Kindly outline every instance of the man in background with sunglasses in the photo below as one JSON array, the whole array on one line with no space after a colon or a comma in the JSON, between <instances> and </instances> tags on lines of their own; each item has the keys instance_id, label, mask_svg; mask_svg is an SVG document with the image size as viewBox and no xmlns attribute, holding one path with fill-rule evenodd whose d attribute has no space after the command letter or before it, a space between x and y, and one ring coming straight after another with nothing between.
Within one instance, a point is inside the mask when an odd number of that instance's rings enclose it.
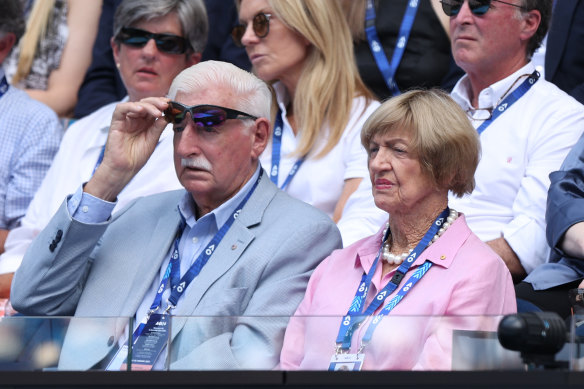
<instances>
[{"instance_id":1,"label":"man in background with sunglasses","mask_svg":"<svg viewBox=\"0 0 584 389\"><path fill-rule=\"evenodd\" d=\"M442 8L450 18L451 45L455 62L467 73L455 86L451 95L466 112L480 135L482 156L475 175L476 185L473 193L460 199L451 196L450 203L452 207L465 213L468 223L472 230L503 258L516 282L520 281L536 267L546 261L549 251L545 237L545 215L547 192L550 183L548 174L559 168L563 160L584 129L584 107L554 85L540 77L530 59L547 32L552 10L552 0L442 0Z\"/></svg>"},{"instance_id":2,"label":"man in background with sunglasses","mask_svg":"<svg viewBox=\"0 0 584 389\"><path fill-rule=\"evenodd\" d=\"M205 61L185 70L174 80L168 98L148 98L136 103L119 104L114 113L103 161L91 179L66 200L48 226L32 244L14 278L12 297L15 308L23 313L35 315L118 316L134 317L136 325L124 334L112 330L96 331L82 350L65 338L59 369L90 369L104 359L108 369L118 370L128 354L127 336L133 334L134 344L133 356L142 355L142 360L132 360L133 369L163 368L166 362L172 369L271 369L277 364L287 322L303 296L310 273L320 261L341 245L340 232L326 214L280 191L264 173L258 159L269 139L270 128L271 92L265 83L251 74L225 62ZM149 158L167 122L172 123L174 131L174 161L177 177L185 189L141 198L111 218L110 214L118 195ZM171 336L172 348L167 357L166 340ZM144 350L138 345L152 342L157 345Z\"/></svg>"},{"instance_id":3,"label":"man in background with sunglasses","mask_svg":"<svg viewBox=\"0 0 584 389\"><path fill-rule=\"evenodd\" d=\"M117 9L114 20L114 33L111 42L117 69L129 95L123 100L135 101L152 96L165 96L174 77L184 69L199 61L207 38L207 16L202 0L124 0ZM6 242L6 252L0 256L0 298L8 297L13 273L18 267L26 250L36 235L43 229L59 207L65 195L75 190L79 184L88 180L102 160L109 127L116 103L111 103L90 115L75 122L67 129L54 160L32 201L20 226L12 230ZM172 162L172 128L168 125L148 163L120 195L117 210L137 197L180 188Z\"/></svg>"}]
</instances>

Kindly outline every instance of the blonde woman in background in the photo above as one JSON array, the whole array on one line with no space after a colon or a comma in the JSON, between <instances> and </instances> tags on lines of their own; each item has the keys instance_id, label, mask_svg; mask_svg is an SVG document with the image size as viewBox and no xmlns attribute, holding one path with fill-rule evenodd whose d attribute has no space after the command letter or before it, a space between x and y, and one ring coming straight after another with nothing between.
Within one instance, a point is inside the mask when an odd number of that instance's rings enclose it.
<instances>
[{"instance_id":1,"label":"blonde woman in background","mask_svg":"<svg viewBox=\"0 0 584 389\"><path fill-rule=\"evenodd\" d=\"M243 0L238 2L240 24L233 29L233 37L236 43L245 46L255 72L263 80L272 83L276 94L278 108L271 145L263 153L260 160L273 182L291 195L322 210L338 223L345 246L377 230L379 224L367 222L368 216L378 214L372 199L359 209L343 210L347 200L368 174L366 167L367 155L359 140L359 133L364 122L379 104L360 78L354 60L351 36L340 2L316 0ZM356 215L361 223L349 223L345 214ZM352 227L358 224L360 229Z\"/></svg>"},{"instance_id":2,"label":"blonde woman in background","mask_svg":"<svg viewBox=\"0 0 584 389\"><path fill-rule=\"evenodd\" d=\"M13 51L5 64L6 73L12 85L25 90L31 97L48 105L61 117L70 117L77 100L77 93L91 61L91 53L97 32L99 16L101 12L102 0L41 0L27 3L32 4L28 15L26 31L18 46Z\"/></svg>"}]
</instances>

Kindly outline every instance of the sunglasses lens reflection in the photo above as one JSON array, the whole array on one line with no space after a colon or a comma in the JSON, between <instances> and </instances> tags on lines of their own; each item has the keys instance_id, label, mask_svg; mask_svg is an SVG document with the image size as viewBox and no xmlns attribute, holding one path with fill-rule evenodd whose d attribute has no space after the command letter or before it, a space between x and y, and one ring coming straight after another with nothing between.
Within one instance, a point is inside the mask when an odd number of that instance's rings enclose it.
<instances>
[{"instance_id":1,"label":"sunglasses lens reflection","mask_svg":"<svg viewBox=\"0 0 584 389\"><path fill-rule=\"evenodd\" d=\"M255 34L259 38L263 38L267 36L269 32L269 20L268 15L263 13L259 13L253 18L252 27ZM246 24L241 24L234 27L232 31L232 38L235 44L240 47L243 47L242 40L243 36L245 33L247 26Z\"/></svg>"},{"instance_id":2,"label":"sunglasses lens reflection","mask_svg":"<svg viewBox=\"0 0 584 389\"><path fill-rule=\"evenodd\" d=\"M150 39L154 39L157 47L161 52L172 54L183 54L186 50L186 46L184 38L167 34L154 34L144 30L129 28L123 28L119 38L121 42L127 45L140 48L145 46Z\"/></svg>"},{"instance_id":3,"label":"sunglasses lens reflection","mask_svg":"<svg viewBox=\"0 0 584 389\"><path fill-rule=\"evenodd\" d=\"M457 15L462 5L463 1L453 0L441 0L442 9L447 16L452 16Z\"/></svg>"},{"instance_id":4,"label":"sunglasses lens reflection","mask_svg":"<svg viewBox=\"0 0 584 389\"><path fill-rule=\"evenodd\" d=\"M123 43L129 45L138 47L142 47L143 46L147 43L148 39L145 37L130 37L124 40L123 39Z\"/></svg>"},{"instance_id":5,"label":"sunglasses lens reflection","mask_svg":"<svg viewBox=\"0 0 584 389\"><path fill-rule=\"evenodd\" d=\"M187 112L191 112L191 118L196 125L206 127L216 126L224 122L227 118L227 113L220 109L213 107L197 107L189 109L174 102L170 102L169 107L164 112L164 116L169 123L176 124L180 124L184 119Z\"/></svg>"},{"instance_id":6,"label":"sunglasses lens reflection","mask_svg":"<svg viewBox=\"0 0 584 389\"><path fill-rule=\"evenodd\" d=\"M178 124L184 119L185 111L185 109L173 103L170 103L168 108L164 111L164 116L169 123Z\"/></svg>"},{"instance_id":7,"label":"sunglasses lens reflection","mask_svg":"<svg viewBox=\"0 0 584 389\"><path fill-rule=\"evenodd\" d=\"M184 47L183 42L178 40L177 38L169 37L161 37L155 40L157 46L159 50L168 53L174 53L176 54L184 52Z\"/></svg>"},{"instance_id":8,"label":"sunglasses lens reflection","mask_svg":"<svg viewBox=\"0 0 584 389\"><path fill-rule=\"evenodd\" d=\"M483 15L489 10L491 1L489 0L469 0L469 5L472 13L476 15Z\"/></svg>"},{"instance_id":9,"label":"sunglasses lens reflection","mask_svg":"<svg viewBox=\"0 0 584 389\"><path fill-rule=\"evenodd\" d=\"M216 126L222 123L226 120L226 112L215 108L201 108L199 109L193 110L192 115L193 121L198 125L206 127Z\"/></svg>"},{"instance_id":10,"label":"sunglasses lens reflection","mask_svg":"<svg viewBox=\"0 0 584 389\"><path fill-rule=\"evenodd\" d=\"M268 34L269 28L269 22L268 18L265 14L261 13L257 15L256 15L253 20L253 28L254 32L259 38L263 38L264 37Z\"/></svg>"},{"instance_id":11,"label":"sunglasses lens reflection","mask_svg":"<svg viewBox=\"0 0 584 389\"><path fill-rule=\"evenodd\" d=\"M442 8L446 15L451 16L456 16L460 11L464 2L463 0L442 0ZM469 7L472 13L476 15L483 15L489 10L490 6L491 0L469 0Z\"/></svg>"},{"instance_id":12,"label":"sunglasses lens reflection","mask_svg":"<svg viewBox=\"0 0 584 389\"><path fill-rule=\"evenodd\" d=\"M233 28L232 33L232 38L234 42L237 46L241 47L243 46L241 40L245 32L245 26L243 25L238 25Z\"/></svg>"}]
</instances>

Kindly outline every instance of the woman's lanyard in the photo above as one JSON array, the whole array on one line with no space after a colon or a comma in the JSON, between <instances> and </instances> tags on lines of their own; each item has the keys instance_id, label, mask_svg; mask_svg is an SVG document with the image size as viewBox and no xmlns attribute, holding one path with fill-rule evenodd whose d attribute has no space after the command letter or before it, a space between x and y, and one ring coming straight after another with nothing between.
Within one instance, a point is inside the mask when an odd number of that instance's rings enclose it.
<instances>
[{"instance_id":1,"label":"woman's lanyard","mask_svg":"<svg viewBox=\"0 0 584 389\"><path fill-rule=\"evenodd\" d=\"M270 180L278 187L279 168L281 157L281 151L283 127L282 111L278 109L272 140L272 160L270 174ZM307 156L303 156L295 162L286 179L280 188L281 190L285 190L288 185L304 161Z\"/></svg>"},{"instance_id":2,"label":"woman's lanyard","mask_svg":"<svg viewBox=\"0 0 584 389\"><path fill-rule=\"evenodd\" d=\"M223 225L207 246L201 253L190 268L181 279L180 276L180 261L179 244L185 224L183 222L177 232L174 243L173 251L171 255L169 263L162 279L153 302L145 319L140 324L134 333L133 340L140 336L146 323L152 314L160 308L162 296L168 282L170 281L171 293L167 301L167 306L163 313L166 314L172 309L176 307L178 301L194 278L198 276L232 225L255 190L262 176L262 169L260 169L260 173L256 181L251 189L235 210L232 215Z\"/></svg>"},{"instance_id":3,"label":"woman's lanyard","mask_svg":"<svg viewBox=\"0 0 584 389\"><path fill-rule=\"evenodd\" d=\"M526 93L538 80L540 76L539 72L534 71L528 78L499 104L494 108L494 111L489 119L485 120L477 129L479 135L498 117L502 114Z\"/></svg>"},{"instance_id":4,"label":"woman's lanyard","mask_svg":"<svg viewBox=\"0 0 584 389\"><path fill-rule=\"evenodd\" d=\"M9 88L9 85L5 76L0 80L0 97L1 97L6 93Z\"/></svg>"},{"instance_id":5,"label":"woman's lanyard","mask_svg":"<svg viewBox=\"0 0 584 389\"><path fill-rule=\"evenodd\" d=\"M395 75L404 53L415 18L420 0L410 0L401 23L398 39L394 49L391 64L389 63L381 45L375 26L375 18L376 20L375 8L373 0L367 0L367 4L365 18L365 30L370 48L379 69L386 83L388 88L393 96L399 95L400 92L395 81Z\"/></svg>"},{"instance_id":6,"label":"woman's lanyard","mask_svg":"<svg viewBox=\"0 0 584 389\"><path fill-rule=\"evenodd\" d=\"M391 294L399 285L407 272L416 259L424 251L445 221L450 211L448 206L437 218L422 239L402 264L398 268L390 281L376 296L367 309L363 312L365 300L381 255L383 243L390 234L389 228L375 259L368 273L363 275L357 291L346 316L343 318L336 341L336 347L337 353L347 352L350 348L353 334L356 329L383 304L387 296ZM384 316L390 313L393 309L426 273L431 266L432 262L426 262L418 268L401 289L373 320L363 338L359 352L369 343L374 331Z\"/></svg>"}]
</instances>

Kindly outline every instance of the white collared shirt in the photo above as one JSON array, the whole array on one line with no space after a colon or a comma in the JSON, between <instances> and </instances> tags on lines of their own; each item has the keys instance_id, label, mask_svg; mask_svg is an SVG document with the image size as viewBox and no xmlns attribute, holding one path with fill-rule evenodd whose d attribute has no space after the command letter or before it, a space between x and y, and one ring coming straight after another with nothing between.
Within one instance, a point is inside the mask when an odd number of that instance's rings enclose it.
<instances>
[{"instance_id":1,"label":"white collared shirt","mask_svg":"<svg viewBox=\"0 0 584 389\"><path fill-rule=\"evenodd\" d=\"M465 213L467 222L473 232L486 242L503 236L518 256L524 269L529 273L538 265L546 261L549 251L545 237L545 215L547 192L550 183L548 174L559 169L563 160L584 130L584 106L551 83L541 77L525 94L486 128L480 136L482 150L480 161L475 174L476 186L472 194L459 199L450 194L449 205L458 211ZM480 92L478 102L480 108L491 107L499 102L500 98L522 74L531 74L535 69L533 63L529 63L516 72ZM470 101L470 86L468 76L464 76L456 85L451 94L453 98L465 111L472 107ZM473 127L478 128L484 121L472 120ZM523 83L523 78L513 86L513 90Z\"/></svg>"},{"instance_id":2,"label":"white collared shirt","mask_svg":"<svg viewBox=\"0 0 584 389\"><path fill-rule=\"evenodd\" d=\"M360 135L364 122L381 104L377 101L371 101L368 105L364 97L355 97L347 125L337 145L323 157L318 159L308 156L285 190L291 196L312 205L332 217L336 205L342 192L345 180L353 178L361 178L365 181L369 181L366 151L361 144ZM376 232L387 217L386 213L376 208L371 192L371 185L366 183L362 187L364 191L363 201L349 201L338 224L345 247L354 242ZM290 101L283 83L277 82L274 86L279 107L282 112L283 124L280 169L278 187L282 186L298 157L290 154L295 151L299 143L299 137L294 134L290 125L286 118L286 105ZM271 141L260 157L261 164L268 173L271 168L272 149ZM343 223L346 215L351 218L351 223ZM322 131L329 132L326 123ZM317 147L322 147L322 141Z\"/></svg>"}]
</instances>

